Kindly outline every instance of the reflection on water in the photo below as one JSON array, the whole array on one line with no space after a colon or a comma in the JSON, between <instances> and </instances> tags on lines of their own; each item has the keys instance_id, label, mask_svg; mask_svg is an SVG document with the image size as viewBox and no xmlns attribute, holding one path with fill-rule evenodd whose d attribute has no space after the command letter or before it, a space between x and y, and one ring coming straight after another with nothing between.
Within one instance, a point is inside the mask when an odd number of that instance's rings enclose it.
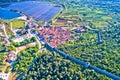
<instances>
[{"instance_id":1,"label":"reflection on water","mask_svg":"<svg viewBox=\"0 0 120 80\"><path fill-rule=\"evenodd\" d=\"M17 13L7 10L0 8L0 18L3 19L8 20L21 16L19 13Z\"/></svg>"}]
</instances>

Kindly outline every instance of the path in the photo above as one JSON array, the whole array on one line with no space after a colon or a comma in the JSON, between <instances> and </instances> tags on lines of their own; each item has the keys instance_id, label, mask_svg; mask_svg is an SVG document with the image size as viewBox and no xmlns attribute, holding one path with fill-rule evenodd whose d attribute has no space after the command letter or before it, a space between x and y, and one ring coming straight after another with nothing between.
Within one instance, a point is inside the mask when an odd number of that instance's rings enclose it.
<instances>
[{"instance_id":1,"label":"path","mask_svg":"<svg viewBox=\"0 0 120 80\"><path fill-rule=\"evenodd\" d=\"M3 30L5 34L6 38L9 38L6 32L5 25L3 23Z\"/></svg>"},{"instance_id":2,"label":"path","mask_svg":"<svg viewBox=\"0 0 120 80\"><path fill-rule=\"evenodd\" d=\"M58 15L58 17L61 17L66 11L67 13L67 7L64 8L66 9L62 8L60 12L62 11L63 12ZM56 19L52 21L54 22L52 23L54 23L58 20ZM65 5L65 4L64 3L64 5Z\"/></svg>"},{"instance_id":3,"label":"path","mask_svg":"<svg viewBox=\"0 0 120 80\"><path fill-rule=\"evenodd\" d=\"M32 43L27 44L23 46L21 46L16 48L17 53L18 53L23 50L29 47L34 46L38 43L34 42Z\"/></svg>"}]
</instances>

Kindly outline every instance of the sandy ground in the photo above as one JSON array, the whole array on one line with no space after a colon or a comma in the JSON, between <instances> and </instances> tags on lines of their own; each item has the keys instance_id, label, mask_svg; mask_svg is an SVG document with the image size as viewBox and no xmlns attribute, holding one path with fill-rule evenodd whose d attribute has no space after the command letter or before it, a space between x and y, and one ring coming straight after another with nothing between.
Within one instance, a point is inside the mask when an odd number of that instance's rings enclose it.
<instances>
[{"instance_id":1,"label":"sandy ground","mask_svg":"<svg viewBox=\"0 0 120 80\"><path fill-rule=\"evenodd\" d=\"M18 53L23 50L29 47L35 46L37 43L35 41L34 43L30 43L25 45L26 46L17 47L16 49L17 53Z\"/></svg>"}]
</instances>

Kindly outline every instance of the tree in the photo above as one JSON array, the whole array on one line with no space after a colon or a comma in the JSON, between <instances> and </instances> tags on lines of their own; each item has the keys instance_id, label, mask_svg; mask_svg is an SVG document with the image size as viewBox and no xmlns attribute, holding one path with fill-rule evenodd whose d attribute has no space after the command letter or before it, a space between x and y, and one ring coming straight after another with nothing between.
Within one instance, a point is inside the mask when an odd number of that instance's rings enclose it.
<instances>
[{"instance_id":1,"label":"tree","mask_svg":"<svg viewBox=\"0 0 120 80\"><path fill-rule=\"evenodd\" d=\"M7 73L11 71L11 66L8 66L6 70L6 74Z\"/></svg>"}]
</instances>

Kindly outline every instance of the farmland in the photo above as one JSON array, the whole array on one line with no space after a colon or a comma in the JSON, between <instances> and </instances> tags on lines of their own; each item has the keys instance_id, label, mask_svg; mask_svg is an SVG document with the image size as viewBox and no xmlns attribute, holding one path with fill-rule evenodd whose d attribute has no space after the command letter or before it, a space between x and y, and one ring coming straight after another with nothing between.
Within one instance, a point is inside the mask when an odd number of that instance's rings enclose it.
<instances>
[{"instance_id":1,"label":"farmland","mask_svg":"<svg viewBox=\"0 0 120 80\"><path fill-rule=\"evenodd\" d=\"M72 25L70 26L80 26L84 25L89 26L93 28L102 29L105 27L107 27L112 26L110 25L118 22L119 22L118 16L120 16L119 13L118 8L119 8L118 4L119 6L119 2L116 2L118 1L112 3L112 1L109 2L108 0L108 2L106 1L107 2L103 1L102 2L96 1L97 2L91 1L83 1L83 2L78 0L76 1L71 1L67 2L67 0L65 5L67 8L63 15L59 17L58 16L58 20L65 20L69 21L74 20L79 20L79 22L75 23ZM59 27L59 25L62 26L67 26L69 27L70 25L63 23L56 22L56 23L51 24L54 26L58 25ZM110 5L114 6L113 8L108 6ZM106 5L103 4L106 3Z\"/></svg>"}]
</instances>

